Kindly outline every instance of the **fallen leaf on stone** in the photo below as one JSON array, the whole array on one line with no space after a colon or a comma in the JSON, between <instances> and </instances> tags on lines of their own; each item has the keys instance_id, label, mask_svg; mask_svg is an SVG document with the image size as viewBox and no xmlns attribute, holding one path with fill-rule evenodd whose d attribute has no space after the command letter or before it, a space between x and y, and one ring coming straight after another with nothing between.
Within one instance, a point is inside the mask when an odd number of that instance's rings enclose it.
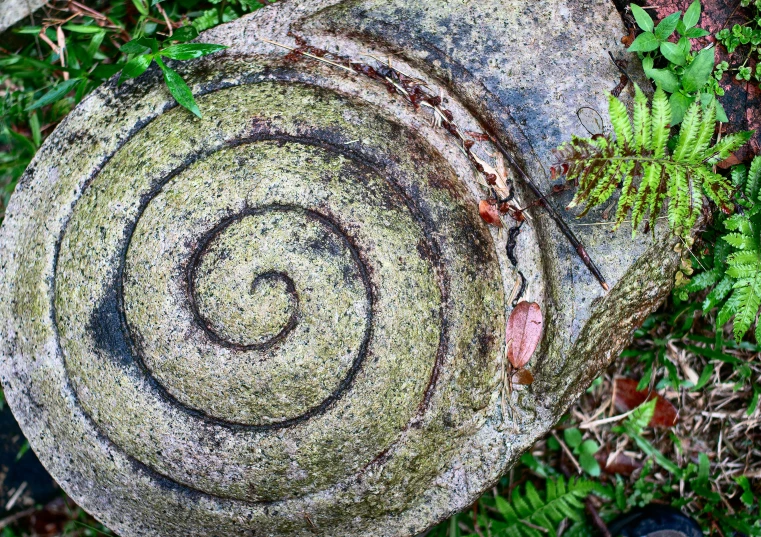
<instances>
[{"instance_id":1,"label":"fallen leaf on stone","mask_svg":"<svg viewBox=\"0 0 761 537\"><path fill-rule=\"evenodd\" d=\"M521 369L527 364L541 339L543 326L543 319L540 307L537 303L524 301L519 303L512 311L508 320L506 332L507 350L507 358L515 369Z\"/></svg>"},{"instance_id":2,"label":"fallen leaf on stone","mask_svg":"<svg viewBox=\"0 0 761 537\"><path fill-rule=\"evenodd\" d=\"M614 380L615 384L614 390L615 396L615 407L620 412L626 412L638 407L647 400L657 399L654 415L649 424L650 427L660 427L665 428L675 426L677 419L677 410L670 402L661 396L653 392L648 398L648 390L637 391L638 381L631 379L622 378Z\"/></svg>"},{"instance_id":3,"label":"fallen leaf on stone","mask_svg":"<svg viewBox=\"0 0 761 537\"><path fill-rule=\"evenodd\" d=\"M502 223L499 210L495 200L482 200L479 204L479 212L482 219L489 224L499 227L502 227Z\"/></svg>"},{"instance_id":4,"label":"fallen leaf on stone","mask_svg":"<svg viewBox=\"0 0 761 537\"><path fill-rule=\"evenodd\" d=\"M519 369L514 372L511 380L512 384L519 385L529 385L533 383L534 379L533 374L527 369Z\"/></svg>"},{"instance_id":5,"label":"fallen leaf on stone","mask_svg":"<svg viewBox=\"0 0 761 537\"><path fill-rule=\"evenodd\" d=\"M621 42L625 47L629 47L633 42L635 38L635 29L633 26L629 29L629 33L621 38Z\"/></svg>"}]
</instances>

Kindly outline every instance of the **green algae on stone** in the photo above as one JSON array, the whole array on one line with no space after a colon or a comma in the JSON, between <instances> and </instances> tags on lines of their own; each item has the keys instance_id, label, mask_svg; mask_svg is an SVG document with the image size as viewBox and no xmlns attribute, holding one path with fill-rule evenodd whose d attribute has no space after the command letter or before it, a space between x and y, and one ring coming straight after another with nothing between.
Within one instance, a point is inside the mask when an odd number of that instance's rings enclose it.
<instances>
[{"instance_id":1,"label":"green algae on stone","mask_svg":"<svg viewBox=\"0 0 761 537\"><path fill-rule=\"evenodd\" d=\"M605 297L543 212L534 209L518 240L519 267L528 278L527 298L543 303L548 332L531 366L537 383L514 397L517 411L512 421L502 415L499 397L507 303L516 275L505 254L505 235L482 224L476 209L484 187L456 138L383 86L313 60L295 60L260 37L294 45L294 32L319 47L356 58L385 57L441 95L463 131L493 130L544 189L541 166L561 136L573 131L576 106L604 104L603 93L618 76L603 52L618 40L614 9L602 1L483 0L477 3L376 1L298 0L276 4L203 35L203 40L231 45L225 54L179 66L205 115L199 120L176 106L155 69L119 87L110 82L89 95L48 138L13 196L0 237L0 375L9 402L37 454L71 496L122 536L413 536L483 493L562 413L566 404L626 341L616 326L633 327L667 290L674 256L660 231L633 244L594 225L578 230L614 289ZM644 254L648 267L633 268ZM518 197L529 201L518 179ZM537 35L535 18L547 29ZM479 153L489 159L488 142Z\"/></svg>"}]
</instances>

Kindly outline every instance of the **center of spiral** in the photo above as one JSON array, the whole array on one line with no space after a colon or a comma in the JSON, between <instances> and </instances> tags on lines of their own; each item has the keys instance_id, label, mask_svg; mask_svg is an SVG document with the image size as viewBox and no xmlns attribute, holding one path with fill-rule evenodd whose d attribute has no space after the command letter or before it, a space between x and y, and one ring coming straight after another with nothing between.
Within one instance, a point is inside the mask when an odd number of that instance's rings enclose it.
<instances>
[{"instance_id":1,"label":"center of spiral","mask_svg":"<svg viewBox=\"0 0 761 537\"><path fill-rule=\"evenodd\" d=\"M198 300L199 312L202 322L215 340L230 346L252 349L264 349L281 341L297 326L299 301L295 283L284 271L270 270L258 274L254 277L248 293L227 293L226 300L216 301L213 312L208 311L209 300ZM238 288L242 282L228 281L228 285ZM209 272L210 268L201 266L201 270Z\"/></svg>"}]
</instances>

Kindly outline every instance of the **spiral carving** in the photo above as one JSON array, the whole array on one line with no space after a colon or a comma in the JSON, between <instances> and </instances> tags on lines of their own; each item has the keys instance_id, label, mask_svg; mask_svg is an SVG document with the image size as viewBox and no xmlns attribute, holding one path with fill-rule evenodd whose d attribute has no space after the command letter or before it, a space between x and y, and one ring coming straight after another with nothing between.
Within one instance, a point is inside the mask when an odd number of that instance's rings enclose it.
<instances>
[{"instance_id":1,"label":"spiral carving","mask_svg":"<svg viewBox=\"0 0 761 537\"><path fill-rule=\"evenodd\" d=\"M176 105L156 68L120 86L113 80L87 96L48 137L13 194L0 234L0 379L8 402L38 457L74 500L122 537L231 536L411 537L476 500L561 416L569 403L620 350L633 329L667 292L678 259L672 245L645 238L634 247L596 225L577 232L613 286L607 296L544 211L530 209L519 234L485 226L477 207L498 174L499 155L541 183L541 160L575 125L575 110L619 75L600 52L619 39L609 3L550 0L551 8L527 0L469 3L387 0L288 0L207 32L199 39L231 46L225 53L171 65L186 79L204 116L199 119ZM546 333L530 365L536 382L505 397L505 319L516 293L542 304ZM510 172L519 208L534 200L515 168ZM567 48L557 43L584 43L573 58L575 78L566 78ZM524 20L536 20L549 31L537 34ZM649 269L631 270L641 256Z\"/></svg>"},{"instance_id":2,"label":"spiral carving","mask_svg":"<svg viewBox=\"0 0 761 537\"><path fill-rule=\"evenodd\" d=\"M54 318L65 371L77 404L97 432L138 468L189 493L251 506L305 500L349 485L399 463L410 472L398 491L402 498L447 466L447 455L417 430L461 427L494 396L504 308L503 284L490 233L479 218L475 202L446 159L415 132L366 104L298 81L265 81L216 90L198 99L209 119L199 122L178 108L161 115L129 138L84 188L59 240L54 273ZM397 482L386 475L373 486Z\"/></svg>"}]
</instances>

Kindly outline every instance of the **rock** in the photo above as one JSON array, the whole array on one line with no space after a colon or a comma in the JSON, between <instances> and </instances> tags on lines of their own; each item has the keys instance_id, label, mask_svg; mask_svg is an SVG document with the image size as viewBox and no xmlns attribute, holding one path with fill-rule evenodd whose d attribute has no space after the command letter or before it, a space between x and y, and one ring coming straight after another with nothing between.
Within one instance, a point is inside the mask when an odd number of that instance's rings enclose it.
<instances>
[{"instance_id":1,"label":"rock","mask_svg":"<svg viewBox=\"0 0 761 537\"><path fill-rule=\"evenodd\" d=\"M515 414L502 415L501 392L505 323L518 275L506 255L507 231L486 226L477 213L485 178L470 162L462 142L440 125L460 133L489 131L545 193L551 148L583 129L575 113L583 105L605 112L605 95L619 80L607 50L620 54L621 21L608 1L356 1L280 2L204 34L202 41L231 45L224 53L175 66L190 83L204 117L199 120L174 103L156 68L118 88L113 80L88 96L48 138L14 193L0 236L0 373L9 403L42 463L78 503L122 536L414 535L476 500L542 435L630 339L632 331L668 293L678 259L664 227L631 240L629 228L613 234L598 210L571 225L613 288L606 294L545 211L534 206L517 242L518 267L528 282L523 298L541 303L546 333L529 365L536 382L511 394ZM446 112L436 121L429 106L413 107L382 75L385 61L440 95ZM295 47L297 37L334 55L373 65L381 81L287 51L261 38ZM473 154L497 170L494 145L474 134ZM522 207L535 199L514 165L510 171Z\"/></svg>"},{"instance_id":2,"label":"rock","mask_svg":"<svg viewBox=\"0 0 761 537\"><path fill-rule=\"evenodd\" d=\"M30 15L45 4L45 0L0 0L0 32L2 32L24 18Z\"/></svg>"}]
</instances>

